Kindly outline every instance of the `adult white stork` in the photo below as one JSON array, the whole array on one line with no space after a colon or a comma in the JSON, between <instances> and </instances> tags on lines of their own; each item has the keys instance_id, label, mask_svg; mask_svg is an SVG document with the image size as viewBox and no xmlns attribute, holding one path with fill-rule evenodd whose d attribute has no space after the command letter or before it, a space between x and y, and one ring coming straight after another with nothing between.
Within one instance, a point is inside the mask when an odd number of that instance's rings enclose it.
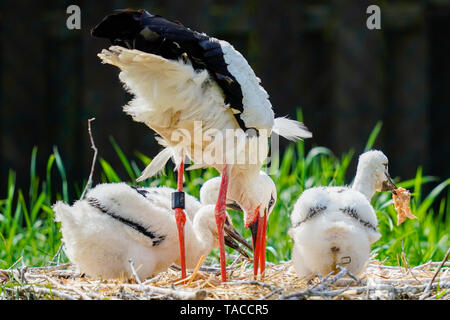
<instances>
[{"instance_id":1,"label":"adult white stork","mask_svg":"<svg viewBox=\"0 0 450 320\"><path fill-rule=\"evenodd\" d=\"M284 118L275 119L269 97L244 57L227 42L213 38L185 27L179 23L151 14L144 10L118 10L104 18L92 31L92 36L109 39L113 45L99 54L102 62L117 66L121 71L118 77L134 98L124 109L136 121L144 123L160 135L168 147L158 154L139 179L143 180L159 172L171 156L175 156L178 173L178 193L174 193L174 202L180 238L180 257L184 261L183 227L185 216L183 212L182 195L184 160L186 156L195 163L195 167L214 167L222 174L222 182L216 206L216 213L221 261L222 281L226 281L225 255L222 230L226 218L225 207L228 198L238 204L244 212L245 227L251 228L254 250L254 268L256 277L259 262L261 274L264 270L266 221L276 198L276 188L269 176L259 173L268 152L268 139L272 131L291 140L312 136L302 123ZM182 262L182 278L186 274Z\"/></svg>"},{"instance_id":2,"label":"adult white stork","mask_svg":"<svg viewBox=\"0 0 450 320\"><path fill-rule=\"evenodd\" d=\"M132 270L129 262L130 258L137 266L136 272L140 278L146 278L165 270L173 263L180 263L177 251L178 243L177 228L171 205L171 195L174 189L164 187L154 188L136 188L123 183L98 184L86 194L86 199L76 201L71 207L59 200L53 207L55 214L55 220L61 222L61 231L66 253L72 262L88 275L106 278L117 278L123 275L132 276ZM218 244L214 207L205 196L200 202L194 197L186 195L186 247L188 254L185 265L190 268L195 267L200 257L209 254ZM227 216L225 228L225 243L248 258L246 252L238 245L238 241L250 249L251 247L232 226L231 219ZM207 195L218 190L212 182L202 187L202 194Z\"/></svg>"}]
</instances>

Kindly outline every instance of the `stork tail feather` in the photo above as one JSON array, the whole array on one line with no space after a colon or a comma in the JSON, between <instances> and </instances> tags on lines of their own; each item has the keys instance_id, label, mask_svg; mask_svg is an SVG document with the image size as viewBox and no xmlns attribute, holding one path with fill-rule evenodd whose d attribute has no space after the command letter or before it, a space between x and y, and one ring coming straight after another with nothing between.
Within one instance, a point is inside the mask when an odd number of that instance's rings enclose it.
<instances>
[{"instance_id":1,"label":"stork tail feather","mask_svg":"<svg viewBox=\"0 0 450 320\"><path fill-rule=\"evenodd\" d=\"M162 171L164 167L167 162L173 155L173 151L171 147L166 147L166 148L156 155L149 165L145 168L140 177L136 179L137 183L145 180L157 174L161 171Z\"/></svg>"},{"instance_id":2,"label":"stork tail feather","mask_svg":"<svg viewBox=\"0 0 450 320\"><path fill-rule=\"evenodd\" d=\"M300 139L308 138L312 138L312 133L308 129L303 123L298 121L282 117L274 118L274 123L273 132L287 139L292 141L296 141Z\"/></svg>"},{"instance_id":3,"label":"stork tail feather","mask_svg":"<svg viewBox=\"0 0 450 320\"><path fill-rule=\"evenodd\" d=\"M187 169L186 167L186 171L194 170L198 169L202 169L207 168L207 165L204 163L200 163L202 164L194 164L190 165Z\"/></svg>"}]
</instances>

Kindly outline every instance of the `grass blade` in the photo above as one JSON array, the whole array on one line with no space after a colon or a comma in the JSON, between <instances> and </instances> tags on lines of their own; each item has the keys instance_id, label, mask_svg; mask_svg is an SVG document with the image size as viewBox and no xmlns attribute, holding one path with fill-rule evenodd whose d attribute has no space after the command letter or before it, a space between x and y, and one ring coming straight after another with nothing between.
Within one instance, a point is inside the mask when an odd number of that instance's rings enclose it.
<instances>
[{"instance_id":1,"label":"grass blade","mask_svg":"<svg viewBox=\"0 0 450 320\"><path fill-rule=\"evenodd\" d=\"M373 148L374 143L380 132L382 127L382 121L378 121L374 128L370 134L369 138L364 149L364 151L367 151Z\"/></svg>"}]
</instances>

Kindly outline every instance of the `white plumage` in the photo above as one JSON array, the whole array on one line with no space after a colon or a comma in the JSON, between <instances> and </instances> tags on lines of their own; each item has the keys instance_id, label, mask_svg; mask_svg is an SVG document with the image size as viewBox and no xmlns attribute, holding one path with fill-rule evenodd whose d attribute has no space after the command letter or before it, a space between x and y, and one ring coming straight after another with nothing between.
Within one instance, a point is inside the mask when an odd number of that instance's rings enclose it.
<instances>
[{"instance_id":1,"label":"white plumage","mask_svg":"<svg viewBox=\"0 0 450 320\"><path fill-rule=\"evenodd\" d=\"M270 132L274 126L274 113L272 109L272 106L269 100L269 96L265 89L260 84L260 79L255 74L253 70L241 53L234 49L232 45L227 42L222 40L218 40L224 55L224 59L228 67L229 72L236 78L242 90L244 111L240 116L247 128L266 129ZM303 133L309 137L310 133L303 129Z\"/></svg>"},{"instance_id":2,"label":"white plumage","mask_svg":"<svg viewBox=\"0 0 450 320\"><path fill-rule=\"evenodd\" d=\"M166 147L144 171L139 180L143 180L160 171L171 156L180 159L182 153L194 162L196 168L201 167L213 166L221 172L225 163L231 164L230 181L227 197L237 202L245 212L252 212L266 198L270 199L273 189L265 187L267 179L260 179L259 171L266 158L268 150L268 139L273 129L291 139L312 136L309 132L296 121L283 118L274 119L267 93L259 84L255 75L245 59L228 44L225 57L229 57L230 66L238 66L235 71L238 79L244 82L243 96L245 102L242 117L247 126L255 128L259 131L259 137L248 137L236 122L233 111L229 106L225 104L222 91L205 70L197 72L190 63L182 60L172 61L156 55L117 46L113 46L99 54L103 62L118 66L121 70L119 77L129 92L135 97L124 109L135 121L144 123L155 131L164 139L163 143ZM224 149L228 128L235 137L234 150ZM244 163L236 163L237 156L243 156ZM201 152L195 153L196 148ZM252 215L246 222L250 222ZM200 137L199 141L193 138Z\"/></svg>"},{"instance_id":3,"label":"white plumage","mask_svg":"<svg viewBox=\"0 0 450 320\"><path fill-rule=\"evenodd\" d=\"M143 279L165 270L173 263L179 264L179 258L177 228L171 205L171 195L175 189L165 187L155 188L133 188L124 183L98 185L87 193L86 199L77 201L71 206L59 201L53 207L55 214L55 221L61 222L61 230L65 251L70 260L80 268L82 272L94 277L115 278L132 275L129 259L133 261L139 277ZM186 210L187 216L185 228L186 244L186 266L193 269L202 255L207 255L218 245L214 209L213 205L199 202L195 197L186 194ZM221 181L217 179L201 190L203 194L208 194L208 188L214 193L214 184Z\"/></svg>"},{"instance_id":4,"label":"white plumage","mask_svg":"<svg viewBox=\"0 0 450 320\"><path fill-rule=\"evenodd\" d=\"M362 154L359 159L356 176L352 187L316 187L304 191L295 204L291 217L292 228L288 231L294 242L292 253L292 258L296 272L301 277L309 278L318 274L325 275L332 271L336 271L336 265L342 265L355 274L359 274L369 257L371 243L379 239L380 235L377 229L377 218L370 201L375 191L381 191L392 190L395 186L388 173L388 159L382 152L373 150Z\"/></svg>"},{"instance_id":5,"label":"white plumage","mask_svg":"<svg viewBox=\"0 0 450 320\"><path fill-rule=\"evenodd\" d=\"M114 45L104 50L98 55L103 62L120 68L119 78L134 98L124 109L135 121L144 123L162 137L165 150L158 154L144 171L138 181L148 178L160 171L172 155L178 168L187 156L194 164L191 168L215 167L223 176L216 208L219 217L217 221L218 229L222 228L225 200L229 199L237 203L244 212L244 224L251 229L258 248L265 242L265 232L259 232L259 239L255 234L259 221L266 226L265 220L270 212L269 202L276 197L276 188L269 176L259 174L268 153L268 141L272 131L293 140L312 137L310 133L302 123L284 118L275 119L268 95L245 58L227 42L213 38L185 27L178 23L142 10L121 10L106 17L91 31L94 36L110 39ZM220 243L222 277L225 282L224 247ZM259 251L263 272L265 248ZM180 249L182 253L181 217L179 218L180 232Z\"/></svg>"}]
</instances>

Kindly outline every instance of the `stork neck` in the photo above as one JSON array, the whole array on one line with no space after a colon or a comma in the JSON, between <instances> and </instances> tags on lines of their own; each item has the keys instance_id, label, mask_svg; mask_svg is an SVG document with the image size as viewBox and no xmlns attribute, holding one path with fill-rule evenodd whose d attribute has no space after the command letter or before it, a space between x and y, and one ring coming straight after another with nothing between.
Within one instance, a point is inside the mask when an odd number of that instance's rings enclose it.
<instances>
[{"instance_id":1,"label":"stork neck","mask_svg":"<svg viewBox=\"0 0 450 320\"><path fill-rule=\"evenodd\" d=\"M357 171L352 188L353 189L360 192L370 201L374 194L376 190L375 178L372 173L368 171L370 170L364 170L366 169L358 167Z\"/></svg>"},{"instance_id":2,"label":"stork neck","mask_svg":"<svg viewBox=\"0 0 450 320\"><path fill-rule=\"evenodd\" d=\"M214 236L211 231L208 227L206 221L199 218L202 216L197 214L194 219L193 224L193 228L195 235L195 250L194 254L197 258L197 262L202 255L208 255L214 247L215 241Z\"/></svg>"},{"instance_id":3,"label":"stork neck","mask_svg":"<svg viewBox=\"0 0 450 320\"><path fill-rule=\"evenodd\" d=\"M258 188L254 186L259 186L259 171L253 170L253 168L249 168L246 170L236 170L231 172L230 182L227 195L228 198L237 202L245 212L249 212L252 209L256 208L260 203L260 199L261 193Z\"/></svg>"}]
</instances>

